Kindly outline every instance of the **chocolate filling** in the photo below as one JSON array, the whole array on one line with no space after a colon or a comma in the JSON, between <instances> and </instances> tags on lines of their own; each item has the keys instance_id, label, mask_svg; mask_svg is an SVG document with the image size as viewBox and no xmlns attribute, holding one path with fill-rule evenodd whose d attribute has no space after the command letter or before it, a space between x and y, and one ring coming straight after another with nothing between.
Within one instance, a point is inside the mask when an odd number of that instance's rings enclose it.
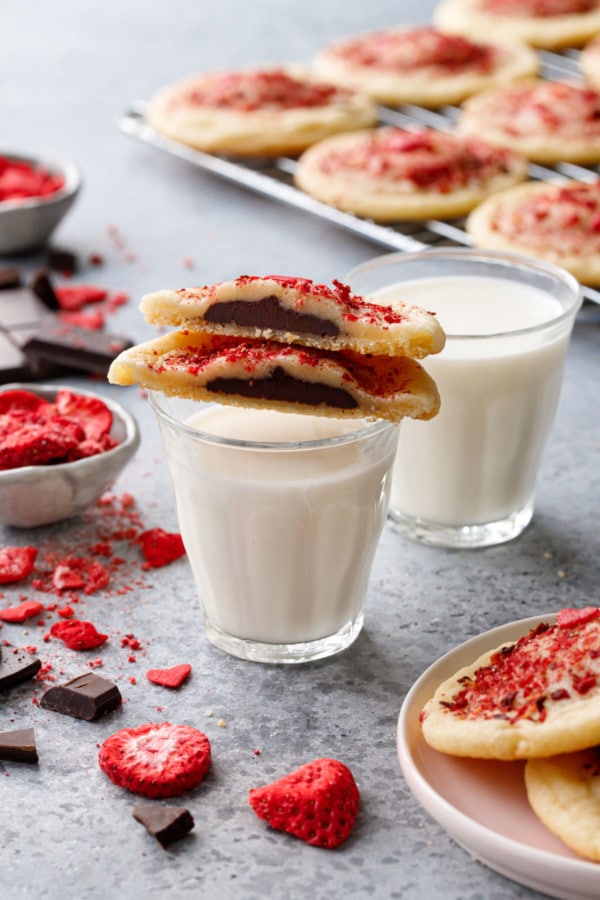
<instances>
[{"instance_id":1,"label":"chocolate filling","mask_svg":"<svg viewBox=\"0 0 600 900\"><path fill-rule=\"evenodd\" d=\"M204 316L205 320L210 322L272 329L279 331L318 335L322 337L339 335L340 329L335 323L312 314L300 313L286 309L280 305L278 298L274 296L269 296L257 301L234 300L218 302L209 307Z\"/></svg>"},{"instance_id":2,"label":"chocolate filling","mask_svg":"<svg viewBox=\"0 0 600 900\"><path fill-rule=\"evenodd\" d=\"M207 389L218 393L235 394L248 397L316 405L324 404L330 407L345 409L352 409L358 406L357 401L347 392L340 388L313 382L302 381L289 375L280 367L276 367L267 379L216 378L206 384Z\"/></svg>"}]
</instances>

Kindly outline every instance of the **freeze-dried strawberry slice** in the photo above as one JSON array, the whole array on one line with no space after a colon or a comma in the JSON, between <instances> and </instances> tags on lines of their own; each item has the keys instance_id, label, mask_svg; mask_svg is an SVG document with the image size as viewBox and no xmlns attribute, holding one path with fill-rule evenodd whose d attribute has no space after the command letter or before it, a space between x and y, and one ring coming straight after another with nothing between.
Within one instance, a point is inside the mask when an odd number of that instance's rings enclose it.
<instances>
[{"instance_id":1,"label":"freeze-dried strawberry slice","mask_svg":"<svg viewBox=\"0 0 600 900\"><path fill-rule=\"evenodd\" d=\"M6 584L23 580L30 575L33 570L37 554L37 548L30 546L7 546L0 548L0 584Z\"/></svg>"},{"instance_id":2,"label":"freeze-dried strawberry slice","mask_svg":"<svg viewBox=\"0 0 600 900\"><path fill-rule=\"evenodd\" d=\"M13 607L9 607L0 610L0 619L6 622L21 623L32 617L37 615L42 612L44 608L42 603L30 600L25 601L18 605Z\"/></svg>"},{"instance_id":3,"label":"freeze-dried strawberry slice","mask_svg":"<svg viewBox=\"0 0 600 900\"><path fill-rule=\"evenodd\" d=\"M81 650L94 649L107 641L109 635L99 633L93 623L75 619L71 619L66 621L57 622L53 624L50 630L51 635L60 639L71 649L76 650Z\"/></svg>"},{"instance_id":4,"label":"freeze-dried strawberry slice","mask_svg":"<svg viewBox=\"0 0 600 900\"><path fill-rule=\"evenodd\" d=\"M165 669L152 669L147 671L146 675L149 681L155 684L171 688L178 688L187 679L191 672L192 668L190 664L181 664Z\"/></svg>"},{"instance_id":5,"label":"freeze-dried strawberry slice","mask_svg":"<svg viewBox=\"0 0 600 900\"><path fill-rule=\"evenodd\" d=\"M195 787L201 782L209 768L211 759L209 739L194 727L163 722L147 724L118 731L104 741L99 754L99 765L102 771L116 784L130 791L152 798L164 798L179 795Z\"/></svg>"},{"instance_id":6,"label":"freeze-dried strawberry slice","mask_svg":"<svg viewBox=\"0 0 600 900\"><path fill-rule=\"evenodd\" d=\"M600 616L600 608L589 606L581 609L575 608L565 608L559 611L556 616L557 623L560 627L567 628L573 627L578 625L582 625Z\"/></svg>"},{"instance_id":7,"label":"freeze-dried strawberry slice","mask_svg":"<svg viewBox=\"0 0 600 900\"><path fill-rule=\"evenodd\" d=\"M74 285L65 285L55 288L55 292L61 309L68 311L77 311L87 304L100 302L106 299L108 291L104 288L96 285L80 284Z\"/></svg>"},{"instance_id":8,"label":"freeze-dried strawberry slice","mask_svg":"<svg viewBox=\"0 0 600 900\"><path fill-rule=\"evenodd\" d=\"M75 419L83 429L87 439L98 441L111 430L113 418L110 409L98 398L74 393L66 389L58 392L55 399L55 407L61 415Z\"/></svg>"},{"instance_id":9,"label":"freeze-dried strawberry slice","mask_svg":"<svg viewBox=\"0 0 600 900\"><path fill-rule=\"evenodd\" d=\"M45 399L32 392L20 389L13 389L0 392L0 414L16 411L26 410L30 412L39 412L49 405Z\"/></svg>"},{"instance_id":10,"label":"freeze-dried strawberry slice","mask_svg":"<svg viewBox=\"0 0 600 900\"><path fill-rule=\"evenodd\" d=\"M348 838L353 828L359 805L359 791L351 772L343 763L333 759L321 758L302 766L295 771L268 785L249 791L249 803L259 817L267 821L271 827L293 834L311 845L334 849Z\"/></svg>"},{"instance_id":11,"label":"freeze-dried strawberry slice","mask_svg":"<svg viewBox=\"0 0 600 900\"><path fill-rule=\"evenodd\" d=\"M146 568L155 568L164 566L184 555L186 551L180 533L169 533L160 528L154 528L141 533L138 538L146 563Z\"/></svg>"},{"instance_id":12,"label":"freeze-dried strawberry slice","mask_svg":"<svg viewBox=\"0 0 600 900\"><path fill-rule=\"evenodd\" d=\"M85 586L85 582L80 572L66 563L59 563L53 571L52 582L54 587L59 591L66 590L77 590Z\"/></svg>"},{"instance_id":13,"label":"freeze-dried strawberry slice","mask_svg":"<svg viewBox=\"0 0 600 900\"><path fill-rule=\"evenodd\" d=\"M45 424L24 424L13 432L5 435L0 444L0 470L9 469L32 465L43 465L62 460L78 443L72 432L53 425L49 418Z\"/></svg>"}]
</instances>

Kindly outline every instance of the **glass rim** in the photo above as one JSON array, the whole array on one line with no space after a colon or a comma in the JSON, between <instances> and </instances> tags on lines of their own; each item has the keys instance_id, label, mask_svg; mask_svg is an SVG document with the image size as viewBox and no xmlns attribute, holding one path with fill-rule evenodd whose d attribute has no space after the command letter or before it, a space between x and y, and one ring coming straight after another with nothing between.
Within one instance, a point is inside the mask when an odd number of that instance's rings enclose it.
<instances>
[{"instance_id":1,"label":"glass rim","mask_svg":"<svg viewBox=\"0 0 600 900\"><path fill-rule=\"evenodd\" d=\"M218 401L195 401L189 398L169 396L160 391L148 390L147 392L150 404L158 417L172 427L175 427L194 439L218 446L242 449L274 451L311 450L337 447L366 438L397 426L397 423L384 419L371 420L363 419L369 423L364 427L339 435L307 441L256 441L224 437L210 432L205 432L190 426L167 411L161 403L161 399L202 404L206 406L218 405Z\"/></svg>"},{"instance_id":2,"label":"glass rim","mask_svg":"<svg viewBox=\"0 0 600 900\"><path fill-rule=\"evenodd\" d=\"M506 330L483 334L466 334L446 332L446 342L467 341L482 341L531 335L562 324L574 318L582 305L583 297L581 285L573 275L560 267L548 262L524 255L505 252L462 247L453 248L443 247L407 253L402 251L379 255L356 266L344 276L344 281L352 287L351 280L357 276L372 270L384 269L387 265L429 259L472 260L478 263L498 263L506 271L511 269L543 274L553 278L563 286L572 295L572 303L558 315L546 321L518 329ZM422 280L426 277L434 279L444 276L433 274L429 276L421 276L413 280ZM507 276L506 281L516 280Z\"/></svg>"}]
</instances>

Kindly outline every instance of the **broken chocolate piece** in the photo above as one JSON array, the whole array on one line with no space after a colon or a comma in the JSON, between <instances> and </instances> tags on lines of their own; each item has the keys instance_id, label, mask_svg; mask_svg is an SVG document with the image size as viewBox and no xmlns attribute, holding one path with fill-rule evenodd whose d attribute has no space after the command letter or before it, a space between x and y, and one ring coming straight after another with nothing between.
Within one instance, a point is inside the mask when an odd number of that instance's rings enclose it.
<instances>
[{"instance_id":1,"label":"broken chocolate piece","mask_svg":"<svg viewBox=\"0 0 600 900\"><path fill-rule=\"evenodd\" d=\"M14 288L20 287L22 283L21 274L19 269L10 267L0 268L0 290L8 290Z\"/></svg>"},{"instance_id":2,"label":"broken chocolate piece","mask_svg":"<svg viewBox=\"0 0 600 900\"><path fill-rule=\"evenodd\" d=\"M48 274L45 270L38 270L35 274L30 286L34 293L48 309L55 311L60 308L59 300L54 290L52 283Z\"/></svg>"},{"instance_id":3,"label":"broken chocolate piece","mask_svg":"<svg viewBox=\"0 0 600 900\"><path fill-rule=\"evenodd\" d=\"M22 344L21 348L30 366L34 369L41 364L51 364L96 374L106 375L113 359L123 350L131 346L131 342L126 338L105 332L95 331L63 323L53 317L47 317L40 321L37 331Z\"/></svg>"},{"instance_id":4,"label":"broken chocolate piece","mask_svg":"<svg viewBox=\"0 0 600 900\"><path fill-rule=\"evenodd\" d=\"M0 663L0 692L22 682L33 678L41 668L41 660L28 654L23 654L19 653L8 659L3 659Z\"/></svg>"},{"instance_id":5,"label":"broken chocolate piece","mask_svg":"<svg viewBox=\"0 0 600 900\"><path fill-rule=\"evenodd\" d=\"M28 763L38 763L38 757L35 740L35 733L33 728L27 728L6 732L0 733L0 759L5 760L16 761Z\"/></svg>"},{"instance_id":6,"label":"broken chocolate piece","mask_svg":"<svg viewBox=\"0 0 600 900\"><path fill-rule=\"evenodd\" d=\"M76 272L78 268L78 258L76 254L66 249L55 247L48 247L46 253L46 261L49 268L60 273L68 274L72 274Z\"/></svg>"},{"instance_id":7,"label":"broken chocolate piece","mask_svg":"<svg viewBox=\"0 0 600 900\"><path fill-rule=\"evenodd\" d=\"M40 701L42 707L62 714L91 721L119 707L122 702L122 697L118 688L113 682L91 673L87 673L71 680L63 685L54 686L45 692Z\"/></svg>"},{"instance_id":8,"label":"broken chocolate piece","mask_svg":"<svg viewBox=\"0 0 600 900\"><path fill-rule=\"evenodd\" d=\"M167 807L147 805L133 807L133 817L144 826L150 834L154 836L164 848L181 838L191 831L194 826L194 820L188 809L181 807Z\"/></svg>"}]
</instances>

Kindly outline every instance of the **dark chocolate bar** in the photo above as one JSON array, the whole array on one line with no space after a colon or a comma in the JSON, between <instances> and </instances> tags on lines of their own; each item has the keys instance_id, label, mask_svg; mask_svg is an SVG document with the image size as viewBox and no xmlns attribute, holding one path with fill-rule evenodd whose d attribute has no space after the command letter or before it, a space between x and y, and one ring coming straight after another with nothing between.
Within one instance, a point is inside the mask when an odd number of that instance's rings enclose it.
<instances>
[{"instance_id":1,"label":"dark chocolate bar","mask_svg":"<svg viewBox=\"0 0 600 900\"><path fill-rule=\"evenodd\" d=\"M144 826L150 834L154 836L164 848L181 838L191 831L194 826L194 820L188 809L181 807L168 807L147 805L133 807L133 817Z\"/></svg>"},{"instance_id":2,"label":"dark chocolate bar","mask_svg":"<svg viewBox=\"0 0 600 900\"><path fill-rule=\"evenodd\" d=\"M63 685L53 686L43 694L40 703L41 707L66 715L92 721L112 711L120 706L122 702L122 697L118 688L114 683L93 673L87 673L71 680Z\"/></svg>"},{"instance_id":3,"label":"dark chocolate bar","mask_svg":"<svg viewBox=\"0 0 600 900\"><path fill-rule=\"evenodd\" d=\"M35 740L35 733L33 728L27 728L6 732L0 733L0 759L5 760L16 761L34 764L38 762L38 757Z\"/></svg>"},{"instance_id":4,"label":"dark chocolate bar","mask_svg":"<svg viewBox=\"0 0 600 900\"><path fill-rule=\"evenodd\" d=\"M7 658L3 658L0 664L0 691L10 688L22 682L33 678L41 668L41 660L26 653L18 653Z\"/></svg>"},{"instance_id":5,"label":"dark chocolate bar","mask_svg":"<svg viewBox=\"0 0 600 900\"><path fill-rule=\"evenodd\" d=\"M59 301L48 273L43 270L38 270L32 279L30 287L33 292L42 302L46 308L52 311L57 311L60 307Z\"/></svg>"},{"instance_id":6,"label":"dark chocolate bar","mask_svg":"<svg viewBox=\"0 0 600 900\"><path fill-rule=\"evenodd\" d=\"M43 304L39 297L28 288L14 288L0 291L0 384L15 381L30 381L61 376L69 373L78 372L106 375L111 362L116 355L132 343L126 338L101 331L93 331L64 323Z\"/></svg>"},{"instance_id":7,"label":"dark chocolate bar","mask_svg":"<svg viewBox=\"0 0 600 900\"><path fill-rule=\"evenodd\" d=\"M55 365L73 370L106 375L113 359L123 350L131 346L131 340L102 331L94 331L63 323L58 318L46 317L38 323L35 333L22 343L21 349L31 369L35 372L40 365Z\"/></svg>"}]
</instances>

